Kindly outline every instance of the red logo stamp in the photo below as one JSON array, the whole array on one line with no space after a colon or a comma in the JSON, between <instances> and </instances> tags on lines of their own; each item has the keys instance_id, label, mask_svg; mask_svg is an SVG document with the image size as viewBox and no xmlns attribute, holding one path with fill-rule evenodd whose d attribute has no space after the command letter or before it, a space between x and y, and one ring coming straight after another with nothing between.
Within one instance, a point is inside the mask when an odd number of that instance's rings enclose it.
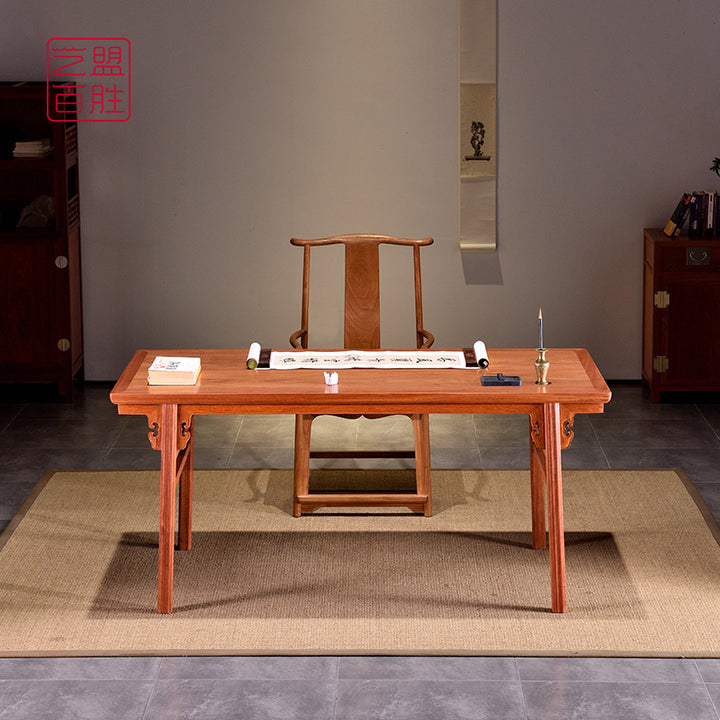
<instances>
[{"instance_id":1,"label":"red logo stamp","mask_svg":"<svg viewBox=\"0 0 720 720\"><path fill-rule=\"evenodd\" d=\"M47 43L47 116L53 122L125 122L131 117L131 62L130 41L124 38L52 38Z\"/></svg>"}]
</instances>

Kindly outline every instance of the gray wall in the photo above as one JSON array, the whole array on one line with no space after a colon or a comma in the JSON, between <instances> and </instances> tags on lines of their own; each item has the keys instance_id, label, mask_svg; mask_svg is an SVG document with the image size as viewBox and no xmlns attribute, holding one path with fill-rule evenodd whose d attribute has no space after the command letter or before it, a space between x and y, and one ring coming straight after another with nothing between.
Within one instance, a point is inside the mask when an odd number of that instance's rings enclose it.
<instances>
[{"instance_id":1,"label":"gray wall","mask_svg":"<svg viewBox=\"0 0 720 720\"><path fill-rule=\"evenodd\" d=\"M281 348L298 325L301 252L288 244L291 236L318 237L347 231L435 237L423 267L427 324L441 346L467 345L480 336L490 346L535 346L537 308L542 305L548 346L587 346L608 378L640 377L642 227L663 225L683 190L714 186L706 166L720 151L720 63L717 56L720 8L716 0L679 3L675 0L557 0L550 2L498 0L499 118L498 254L494 257L496 284L467 285L458 246L457 13L455 0L125 0L2 0L0 7L0 79L44 79L45 43L51 37L128 37L133 51L133 117L125 124L84 124L81 128L81 194L86 365L87 379L114 379L137 347L246 347L252 339ZM382 282L391 319L384 331L387 344L413 343L405 330L406 292L394 272ZM336 279L315 296L322 304L315 320L324 327L337 317ZM331 345L339 342L331 331L319 331L313 343ZM331 274L331 260L316 265L317 274Z\"/></svg>"}]
</instances>

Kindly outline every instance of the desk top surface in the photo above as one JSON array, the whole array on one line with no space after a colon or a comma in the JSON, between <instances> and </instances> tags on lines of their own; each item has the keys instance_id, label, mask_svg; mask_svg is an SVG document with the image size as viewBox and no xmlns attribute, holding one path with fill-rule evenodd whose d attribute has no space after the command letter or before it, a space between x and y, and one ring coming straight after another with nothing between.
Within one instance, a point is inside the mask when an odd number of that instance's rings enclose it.
<instances>
[{"instance_id":1,"label":"desk top surface","mask_svg":"<svg viewBox=\"0 0 720 720\"><path fill-rule=\"evenodd\" d=\"M247 349L169 349L138 350L110 393L110 400L119 406L175 404L186 406L240 406L244 412L287 413L322 411L345 412L359 409L384 411L393 408L409 412L473 412L469 407L487 405L534 405L550 403L587 406L586 412L602 412L602 406L612 398L609 389L586 349L547 349L546 358L549 362L548 385L537 385L534 363L538 353L535 349L488 349L490 365L485 371L477 368L340 369L338 386L326 386L323 371L318 369L246 369ZM147 382L147 369L157 355L201 357L202 370L196 384L187 386L150 386ZM520 375L522 386L489 387L481 385L481 375Z\"/></svg>"}]
</instances>

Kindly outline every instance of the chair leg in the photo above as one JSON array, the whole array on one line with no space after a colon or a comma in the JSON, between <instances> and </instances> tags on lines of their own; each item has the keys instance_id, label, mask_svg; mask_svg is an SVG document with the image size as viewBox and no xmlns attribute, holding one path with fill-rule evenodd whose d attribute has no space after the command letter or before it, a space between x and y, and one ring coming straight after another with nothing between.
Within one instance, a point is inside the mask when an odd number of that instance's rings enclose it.
<instances>
[{"instance_id":1,"label":"chair leg","mask_svg":"<svg viewBox=\"0 0 720 720\"><path fill-rule=\"evenodd\" d=\"M431 481L430 471L431 465L430 452L429 415L412 415L411 417L413 424L415 448L416 480L417 494L422 495L427 495L427 501L424 508L424 515L429 518L432 514Z\"/></svg>"},{"instance_id":2,"label":"chair leg","mask_svg":"<svg viewBox=\"0 0 720 720\"><path fill-rule=\"evenodd\" d=\"M295 424L294 463L294 482L293 515L299 518L302 512L302 508L298 500L298 496L307 496L309 492L309 475L311 428L314 415L295 415Z\"/></svg>"},{"instance_id":3,"label":"chair leg","mask_svg":"<svg viewBox=\"0 0 720 720\"><path fill-rule=\"evenodd\" d=\"M320 493L309 498L311 426L315 415L295 415L294 477L293 516L301 517L303 509L310 511L323 505L342 506L361 506L366 505L398 506L406 504L415 511L423 510L425 517L432 516L429 415L410 415L413 425L415 449L416 481L416 495L424 496L427 500L418 502L414 496L375 494L366 495L351 493L331 495Z\"/></svg>"}]
</instances>

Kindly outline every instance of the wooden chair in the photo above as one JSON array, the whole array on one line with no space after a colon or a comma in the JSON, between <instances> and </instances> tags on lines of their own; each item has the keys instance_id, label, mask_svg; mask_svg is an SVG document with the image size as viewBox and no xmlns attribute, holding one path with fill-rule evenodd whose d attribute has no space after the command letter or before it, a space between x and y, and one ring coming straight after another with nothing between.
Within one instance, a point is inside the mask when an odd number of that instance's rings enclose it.
<instances>
[{"instance_id":1,"label":"wooden chair","mask_svg":"<svg viewBox=\"0 0 720 720\"><path fill-rule=\"evenodd\" d=\"M415 450L406 452L386 451L310 451L311 427L315 414L296 415L294 462L294 516L299 517L303 511L312 511L321 506L346 507L380 506L405 507L428 516L432 515L431 502L429 423L429 415L409 415L413 424ZM418 349L427 349L433 344L434 336L423 328L420 265L420 247L434 243L432 238L410 239L364 234L339 236L310 240L292 238L291 243L304 249L301 328L290 337L290 344L296 348L308 348L310 257L311 249L336 244L344 244L345 265L344 348L359 350L380 349L379 245L384 244L408 246L413 250L416 329L416 344ZM311 493L309 487L309 466L311 457L415 457L416 493Z\"/></svg>"}]
</instances>

